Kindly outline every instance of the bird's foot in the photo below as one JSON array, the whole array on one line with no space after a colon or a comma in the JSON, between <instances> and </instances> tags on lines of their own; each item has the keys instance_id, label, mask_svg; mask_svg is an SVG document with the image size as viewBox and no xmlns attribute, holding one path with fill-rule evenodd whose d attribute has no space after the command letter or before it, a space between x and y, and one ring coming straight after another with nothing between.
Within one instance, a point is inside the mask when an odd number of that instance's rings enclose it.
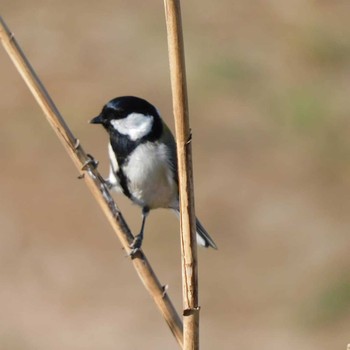
<instances>
[{"instance_id":1,"label":"bird's foot","mask_svg":"<svg viewBox=\"0 0 350 350\"><path fill-rule=\"evenodd\" d=\"M139 234L135 236L133 241L130 245L131 250L130 251L129 255L132 259L136 253L141 250L142 242L143 238L141 234Z\"/></svg>"}]
</instances>

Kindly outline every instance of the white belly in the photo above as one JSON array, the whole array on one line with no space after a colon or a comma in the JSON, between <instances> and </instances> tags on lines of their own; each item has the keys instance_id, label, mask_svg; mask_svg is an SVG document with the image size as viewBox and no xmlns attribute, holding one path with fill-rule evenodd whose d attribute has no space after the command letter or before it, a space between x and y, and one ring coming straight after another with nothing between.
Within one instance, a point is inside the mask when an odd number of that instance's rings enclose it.
<instances>
[{"instance_id":1,"label":"white belly","mask_svg":"<svg viewBox=\"0 0 350 350\"><path fill-rule=\"evenodd\" d=\"M138 146L132 153L130 158L127 163L123 168L124 173L129 180L128 185L129 190L132 196L132 200L137 204L141 206L146 206L151 209L160 208L174 208L178 207L178 189L168 162L168 148L163 144L147 142Z\"/></svg>"}]
</instances>

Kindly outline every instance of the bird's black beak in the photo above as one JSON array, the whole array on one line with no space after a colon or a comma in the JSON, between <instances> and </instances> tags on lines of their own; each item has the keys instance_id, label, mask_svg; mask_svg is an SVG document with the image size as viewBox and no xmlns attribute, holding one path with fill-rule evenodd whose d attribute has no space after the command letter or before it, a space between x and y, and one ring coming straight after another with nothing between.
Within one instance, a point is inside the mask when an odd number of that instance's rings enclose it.
<instances>
[{"instance_id":1,"label":"bird's black beak","mask_svg":"<svg viewBox=\"0 0 350 350\"><path fill-rule=\"evenodd\" d=\"M89 121L90 124L103 124L103 119L100 114L99 116L98 114L98 116L94 118Z\"/></svg>"}]
</instances>

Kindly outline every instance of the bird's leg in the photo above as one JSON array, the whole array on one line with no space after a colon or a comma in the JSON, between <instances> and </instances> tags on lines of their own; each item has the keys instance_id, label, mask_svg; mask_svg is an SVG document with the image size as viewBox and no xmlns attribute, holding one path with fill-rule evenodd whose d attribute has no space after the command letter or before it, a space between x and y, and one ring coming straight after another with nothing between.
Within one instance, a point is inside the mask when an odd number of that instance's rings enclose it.
<instances>
[{"instance_id":1,"label":"bird's leg","mask_svg":"<svg viewBox=\"0 0 350 350\"><path fill-rule=\"evenodd\" d=\"M142 222L140 232L135 236L133 241L130 246L131 250L130 254L131 256L133 255L141 248L143 239L145 223L149 212L149 208L147 207L143 207L142 212Z\"/></svg>"}]
</instances>

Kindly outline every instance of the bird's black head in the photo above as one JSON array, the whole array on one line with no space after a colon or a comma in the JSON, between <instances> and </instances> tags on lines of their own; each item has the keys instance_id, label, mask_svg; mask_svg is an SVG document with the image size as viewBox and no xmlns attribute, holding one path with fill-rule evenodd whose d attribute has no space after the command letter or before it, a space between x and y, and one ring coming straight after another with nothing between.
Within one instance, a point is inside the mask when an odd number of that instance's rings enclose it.
<instances>
[{"instance_id":1,"label":"bird's black head","mask_svg":"<svg viewBox=\"0 0 350 350\"><path fill-rule=\"evenodd\" d=\"M160 137L159 136L162 130L162 125L158 111L154 106L145 100L134 96L121 96L113 99L106 104L99 115L91 120L90 123L95 124L102 124L107 131L111 134L117 133L126 136L132 141L136 141L142 138L149 137L154 138L154 136Z\"/></svg>"}]
</instances>

